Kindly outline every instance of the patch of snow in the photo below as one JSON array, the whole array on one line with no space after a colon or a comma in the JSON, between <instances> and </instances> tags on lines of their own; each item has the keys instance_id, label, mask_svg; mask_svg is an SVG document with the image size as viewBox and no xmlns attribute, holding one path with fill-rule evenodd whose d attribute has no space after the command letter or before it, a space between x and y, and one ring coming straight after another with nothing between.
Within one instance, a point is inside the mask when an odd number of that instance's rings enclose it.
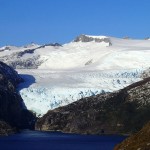
<instances>
[{"instance_id":1,"label":"patch of snow","mask_svg":"<svg viewBox=\"0 0 150 150\"><path fill-rule=\"evenodd\" d=\"M103 36L101 35L97 36L89 35L85 35L85 36L93 38L103 39L108 38L107 36Z\"/></svg>"}]
</instances>

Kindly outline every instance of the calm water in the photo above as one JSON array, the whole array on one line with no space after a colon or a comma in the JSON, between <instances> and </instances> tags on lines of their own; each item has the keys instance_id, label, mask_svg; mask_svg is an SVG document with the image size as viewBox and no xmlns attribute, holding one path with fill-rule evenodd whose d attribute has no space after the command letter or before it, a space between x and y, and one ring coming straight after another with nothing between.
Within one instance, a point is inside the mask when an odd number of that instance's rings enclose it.
<instances>
[{"instance_id":1,"label":"calm water","mask_svg":"<svg viewBox=\"0 0 150 150\"><path fill-rule=\"evenodd\" d=\"M68 134L66 134L58 132L48 132L28 131L23 131L23 132L19 134L13 135L6 137L0 137L0 150L112 150L115 145L125 139L125 137L121 136L91 136Z\"/></svg>"}]
</instances>

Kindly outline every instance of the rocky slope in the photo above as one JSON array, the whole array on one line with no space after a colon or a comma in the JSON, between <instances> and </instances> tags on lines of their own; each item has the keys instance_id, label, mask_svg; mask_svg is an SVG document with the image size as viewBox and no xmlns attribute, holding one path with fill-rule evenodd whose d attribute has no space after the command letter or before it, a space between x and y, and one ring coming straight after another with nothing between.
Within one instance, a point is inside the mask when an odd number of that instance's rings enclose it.
<instances>
[{"instance_id":1,"label":"rocky slope","mask_svg":"<svg viewBox=\"0 0 150 150\"><path fill-rule=\"evenodd\" d=\"M135 132L141 129L144 124L150 119L150 78L145 78L144 80L135 83L123 89L116 92L112 93L101 94L96 96L92 96L88 98L84 98L78 101L63 107L58 108L50 111L37 121L36 126L36 130L59 130L64 132L68 132L86 134L104 134L102 133L111 134L130 134Z\"/></svg>"},{"instance_id":2,"label":"rocky slope","mask_svg":"<svg viewBox=\"0 0 150 150\"><path fill-rule=\"evenodd\" d=\"M0 136L5 135L7 135L12 134L16 132L16 128L14 128L4 121L0 121Z\"/></svg>"},{"instance_id":3,"label":"rocky slope","mask_svg":"<svg viewBox=\"0 0 150 150\"><path fill-rule=\"evenodd\" d=\"M116 146L114 150L150 150L150 122L148 123L137 133L128 138L120 144Z\"/></svg>"},{"instance_id":4,"label":"rocky slope","mask_svg":"<svg viewBox=\"0 0 150 150\"><path fill-rule=\"evenodd\" d=\"M34 118L34 115L26 109L22 99L18 93L16 92L16 88L17 86L22 80L19 76L16 71L2 62L0 62L0 135L7 134L14 132L13 128L17 129L26 128L32 128L34 124L33 122Z\"/></svg>"}]
</instances>

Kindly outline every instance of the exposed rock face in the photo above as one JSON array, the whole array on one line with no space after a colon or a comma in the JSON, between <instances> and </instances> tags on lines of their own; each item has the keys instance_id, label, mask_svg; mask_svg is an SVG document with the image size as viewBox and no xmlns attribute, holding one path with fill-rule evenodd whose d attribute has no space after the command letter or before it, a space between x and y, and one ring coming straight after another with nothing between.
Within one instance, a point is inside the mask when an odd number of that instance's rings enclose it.
<instances>
[{"instance_id":1,"label":"exposed rock face","mask_svg":"<svg viewBox=\"0 0 150 150\"><path fill-rule=\"evenodd\" d=\"M16 132L16 129L11 127L10 125L3 121L0 121L0 136L11 134L12 134Z\"/></svg>"},{"instance_id":2,"label":"exposed rock face","mask_svg":"<svg viewBox=\"0 0 150 150\"><path fill-rule=\"evenodd\" d=\"M9 66L2 62L0 62L0 85L6 88L7 89L11 88L9 86L9 84L13 84L12 86L16 87L19 83L23 81L23 79L18 75L16 71Z\"/></svg>"},{"instance_id":3,"label":"exposed rock face","mask_svg":"<svg viewBox=\"0 0 150 150\"><path fill-rule=\"evenodd\" d=\"M10 66L14 68L15 69L37 69L39 65L40 65L44 62L41 60L40 59L40 55L36 55L35 52L37 50L43 48L47 46L52 46L56 48L61 47L62 47L62 45L58 43L50 43L52 44L47 44L40 46L36 45L38 46L35 48L30 48L35 45L34 44L27 46L23 47L25 48L29 48L28 49L22 50L15 52L11 53L10 55L0 56L0 61L5 62ZM7 46L9 47L5 47L2 49L0 49L0 52L7 50L11 50L11 46ZM24 55L28 55L28 57L24 57ZM15 49L18 49L16 46Z\"/></svg>"},{"instance_id":4,"label":"exposed rock face","mask_svg":"<svg viewBox=\"0 0 150 150\"><path fill-rule=\"evenodd\" d=\"M149 68L143 72L141 77L144 78L146 78L150 76L150 68Z\"/></svg>"},{"instance_id":5,"label":"exposed rock face","mask_svg":"<svg viewBox=\"0 0 150 150\"><path fill-rule=\"evenodd\" d=\"M7 56L7 55L0 58L0 61L7 62L7 64L15 69L32 69L30 68L34 69L38 68L39 65L42 64L42 61L38 60L40 59L40 56L38 55L32 55L28 58L23 58L22 56L26 54L31 54L33 53L35 49L28 49L30 50L26 50L22 52L15 52L10 55Z\"/></svg>"},{"instance_id":6,"label":"exposed rock face","mask_svg":"<svg viewBox=\"0 0 150 150\"><path fill-rule=\"evenodd\" d=\"M41 46L40 48L43 47L41 48L48 46L61 47L62 47L62 45L58 43L49 43L51 44L46 44Z\"/></svg>"},{"instance_id":7,"label":"exposed rock face","mask_svg":"<svg viewBox=\"0 0 150 150\"><path fill-rule=\"evenodd\" d=\"M85 98L73 103L66 106L51 110L45 115L37 121L36 126L36 130L60 130L64 132L68 132L86 134L101 134L105 133L112 134L130 134L137 131L141 129L141 128L150 118L150 78L147 78L142 81L133 84L117 92L113 93L108 93L90 97L89 98Z\"/></svg>"},{"instance_id":8,"label":"exposed rock face","mask_svg":"<svg viewBox=\"0 0 150 150\"><path fill-rule=\"evenodd\" d=\"M75 42L80 42L78 41L83 42L90 42L94 41L98 43L102 42L109 43L109 46L113 45L112 44L109 38L105 37L106 38L98 38L94 37L96 38L88 36L81 34L83 35L78 36L74 41Z\"/></svg>"},{"instance_id":9,"label":"exposed rock face","mask_svg":"<svg viewBox=\"0 0 150 150\"><path fill-rule=\"evenodd\" d=\"M137 133L133 135L125 140L120 144L116 146L114 150L150 150L150 122L148 123Z\"/></svg>"},{"instance_id":10,"label":"exposed rock face","mask_svg":"<svg viewBox=\"0 0 150 150\"><path fill-rule=\"evenodd\" d=\"M22 98L18 94L16 91L16 88L17 84L21 82L22 80L17 73L17 72L12 69L12 68L1 62L0 63L0 128L1 135L3 131L7 131L7 130L3 130L6 124L6 128L8 127L8 133L10 132L9 128L14 127L19 129L22 128L33 128L34 124L33 120L35 119L34 115L25 108ZM4 133L7 134L7 132ZM6 122L8 123L3 123Z\"/></svg>"},{"instance_id":11,"label":"exposed rock face","mask_svg":"<svg viewBox=\"0 0 150 150\"><path fill-rule=\"evenodd\" d=\"M24 51L19 51L19 49L16 53L16 51L12 53L9 55L0 56L0 61L5 62L10 66L14 68L15 69L32 69L30 68L34 69L38 68L39 65L42 64L42 60L41 62L40 57L39 55L34 55L34 52L38 49L42 47L43 46L38 46L35 48L31 48L23 50ZM1 51L7 50L9 48L11 51L11 47L5 47L4 49L0 50ZM25 58L27 57L23 57L24 55L29 55L29 57ZM17 49L17 48L18 47L14 48ZM27 45L26 49L27 47L28 47ZM30 55L31 54L33 55Z\"/></svg>"}]
</instances>

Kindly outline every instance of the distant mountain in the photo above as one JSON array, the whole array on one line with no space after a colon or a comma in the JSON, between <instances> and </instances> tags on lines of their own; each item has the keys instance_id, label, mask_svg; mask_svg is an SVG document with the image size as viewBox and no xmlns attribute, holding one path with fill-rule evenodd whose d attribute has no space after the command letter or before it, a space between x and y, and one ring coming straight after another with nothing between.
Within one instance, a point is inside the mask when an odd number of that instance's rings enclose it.
<instances>
[{"instance_id":1,"label":"distant mountain","mask_svg":"<svg viewBox=\"0 0 150 150\"><path fill-rule=\"evenodd\" d=\"M82 98L103 93L112 92L123 88L129 85L142 79L141 75L143 71L148 69L150 66L150 40L144 40L122 39L106 36L98 36L84 35L82 34L75 38L72 42L68 43L62 45L58 43L53 43L41 45L36 44L32 43L28 45L20 47L8 46L0 48L0 60L6 63L17 70L21 75L22 78L24 78L25 82L19 85L19 91L28 109L29 109L37 113L37 115L41 115L45 114L48 110L63 106L78 100Z\"/></svg>"},{"instance_id":2,"label":"distant mountain","mask_svg":"<svg viewBox=\"0 0 150 150\"><path fill-rule=\"evenodd\" d=\"M135 83L121 90L111 93L100 94L98 95L85 98L79 100L66 106L57 108L58 109L50 110L44 116L37 121L36 126L37 130L49 131L50 130L66 132L70 133L91 134L131 134L136 132L140 130L144 124L148 122L150 119L150 76L141 81Z\"/></svg>"}]
</instances>

